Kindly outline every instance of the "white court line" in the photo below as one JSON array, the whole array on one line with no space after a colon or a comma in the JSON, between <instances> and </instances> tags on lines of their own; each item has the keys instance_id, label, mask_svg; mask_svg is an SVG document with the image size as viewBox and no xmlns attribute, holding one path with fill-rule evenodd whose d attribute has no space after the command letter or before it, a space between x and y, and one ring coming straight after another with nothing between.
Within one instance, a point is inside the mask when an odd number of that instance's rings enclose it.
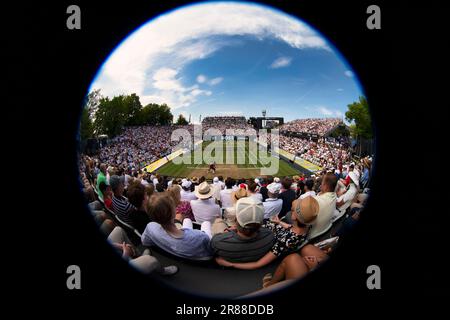
<instances>
[{"instance_id":1,"label":"white court line","mask_svg":"<svg viewBox=\"0 0 450 320\"><path fill-rule=\"evenodd\" d=\"M252 168L248 168L232 167L219 167L216 169L230 169L247 170ZM200 167L196 166L198 167L187 167L185 168L192 169L197 169ZM207 169L206 165L205 167L199 168L202 169ZM258 168L253 168L256 169L260 169Z\"/></svg>"}]
</instances>

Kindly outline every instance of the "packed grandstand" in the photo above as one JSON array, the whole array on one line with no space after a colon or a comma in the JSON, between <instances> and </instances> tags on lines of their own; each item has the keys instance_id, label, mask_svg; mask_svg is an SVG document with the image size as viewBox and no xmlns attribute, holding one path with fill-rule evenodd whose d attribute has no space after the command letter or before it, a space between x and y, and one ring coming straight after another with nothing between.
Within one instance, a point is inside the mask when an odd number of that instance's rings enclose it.
<instances>
[{"instance_id":1,"label":"packed grandstand","mask_svg":"<svg viewBox=\"0 0 450 320\"><path fill-rule=\"evenodd\" d=\"M152 126L128 127L94 155L80 155L80 168L84 194L95 219L112 244L129 263L144 273L168 279L178 278L189 261L207 261L209 267L219 269L269 270L252 289L236 290L238 295L247 294L262 286L263 292L302 277L326 259L338 240L359 218L359 213L367 202L371 175L372 157L355 158L346 140L326 136L341 122L336 119L303 119L285 123L280 129L280 149L322 167L319 171L283 177L269 176L255 176L250 179L228 176L218 176L209 181L203 176L170 177L143 170L145 166L169 154L176 143L170 141L171 132L180 126ZM252 128L243 117L205 117L202 122L203 131L214 127L224 132L226 128L245 129ZM288 134L293 131L319 134L319 139L299 138ZM193 125L181 126L192 133Z\"/></svg>"},{"instance_id":2,"label":"packed grandstand","mask_svg":"<svg viewBox=\"0 0 450 320\"><path fill-rule=\"evenodd\" d=\"M171 142L171 135L174 130L179 128L188 130L192 136L195 128L192 124L183 126L142 126L125 128L123 133L112 139L109 144L100 150L97 159L101 162L114 166L118 166L135 171L139 171L149 164L165 156L173 151L172 149L179 142ZM301 138L289 135L290 130L298 129L302 132L327 133L339 124L338 119L303 119L285 123L280 129L280 148L321 167L342 169L343 165L349 162L351 154L348 144L332 138L322 136L319 140L314 141L310 138ZM247 130L252 128L243 117L221 116L223 117L205 117L202 122L202 132L212 128L219 130L224 134L226 129L234 129Z\"/></svg>"}]
</instances>

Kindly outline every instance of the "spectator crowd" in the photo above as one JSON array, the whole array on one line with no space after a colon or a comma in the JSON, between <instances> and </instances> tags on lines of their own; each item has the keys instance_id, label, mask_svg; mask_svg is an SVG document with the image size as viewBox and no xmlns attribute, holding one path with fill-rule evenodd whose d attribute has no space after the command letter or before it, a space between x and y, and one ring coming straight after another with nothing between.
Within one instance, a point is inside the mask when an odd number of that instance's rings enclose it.
<instances>
[{"instance_id":1,"label":"spectator crowd","mask_svg":"<svg viewBox=\"0 0 450 320\"><path fill-rule=\"evenodd\" d=\"M339 142L329 141L325 138L321 138L315 141L309 138L302 138L280 135L279 138L279 147L284 150L289 152L323 168L340 168L342 171L342 165L351 161L351 153L347 145Z\"/></svg>"},{"instance_id":2,"label":"spectator crowd","mask_svg":"<svg viewBox=\"0 0 450 320\"><path fill-rule=\"evenodd\" d=\"M96 163L87 157L83 157L84 167L81 172L83 190L93 216L114 247L130 264L144 273L156 273L169 276L179 271L176 265L164 266L149 252L152 247L178 259L191 260L208 260L220 266L248 270L257 269L272 263L278 264L275 272L264 276L261 280L261 288L268 288L277 283L288 281L302 277L326 260L333 245L324 245L323 237L337 239L356 223L362 210L367 202L371 175L371 158L364 158L360 161L346 165L341 169L325 170L310 176L276 177L268 176L249 179L237 179L219 176L209 182L203 177L170 178L137 170L133 175L110 163ZM341 226L331 235L332 226L340 221Z\"/></svg>"},{"instance_id":3,"label":"spectator crowd","mask_svg":"<svg viewBox=\"0 0 450 320\"><path fill-rule=\"evenodd\" d=\"M242 116L211 116L209 117L205 117L202 121L202 126L203 132L211 128L219 130L222 134L226 134L226 129L243 130L254 129L249 123L248 125L246 118Z\"/></svg>"},{"instance_id":4,"label":"spectator crowd","mask_svg":"<svg viewBox=\"0 0 450 320\"><path fill-rule=\"evenodd\" d=\"M286 123L279 127L279 131L285 131L297 133L304 133L315 134L321 136L323 136L334 129L338 124L342 123L342 119L336 118L311 118L307 119L297 119Z\"/></svg>"},{"instance_id":5,"label":"spectator crowd","mask_svg":"<svg viewBox=\"0 0 450 320\"><path fill-rule=\"evenodd\" d=\"M123 132L100 150L96 157L80 156L80 173L84 194L93 217L114 247L130 264L144 273L157 273L168 276L178 272L177 265L163 266L151 253L150 248L156 248L178 259L193 260L208 260L223 267L248 270L260 268L275 262L278 266L274 273L265 275L261 282L263 288L302 277L325 260L337 239L356 223L367 201L371 176L372 158L367 157L355 162L345 142L323 137L340 123L340 119L303 119L286 123L279 130L284 131L313 133L323 136L315 140L283 135L279 137L280 148L317 165L325 169L310 176L275 177L269 176L240 179L219 176L208 182L204 177L172 178L141 170L147 165L169 154L178 141L170 142L173 129L186 129L193 135L194 125L178 126L146 126L125 128ZM203 132L211 128L219 129L223 133L228 129L252 129L245 117L205 117L202 122ZM339 222L340 227L331 234L332 227ZM324 236L335 240L322 242Z\"/></svg>"}]
</instances>

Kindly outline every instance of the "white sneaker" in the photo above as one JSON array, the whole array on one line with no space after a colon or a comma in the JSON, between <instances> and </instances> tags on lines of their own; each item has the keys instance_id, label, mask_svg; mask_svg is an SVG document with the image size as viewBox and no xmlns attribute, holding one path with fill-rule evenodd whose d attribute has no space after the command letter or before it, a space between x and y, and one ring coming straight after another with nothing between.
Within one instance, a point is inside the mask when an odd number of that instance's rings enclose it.
<instances>
[{"instance_id":1,"label":"white sneaker","mask_svg":"<svg viewBox=\"0 0 450 320\"><path fill-rule=\"evenodd\" d=\"M164 267L162 272L160 273L163 275L173 275L177 273L179 269L178 268L177 266L173 265L165 267Z\"/></svg>"}]
</instances>

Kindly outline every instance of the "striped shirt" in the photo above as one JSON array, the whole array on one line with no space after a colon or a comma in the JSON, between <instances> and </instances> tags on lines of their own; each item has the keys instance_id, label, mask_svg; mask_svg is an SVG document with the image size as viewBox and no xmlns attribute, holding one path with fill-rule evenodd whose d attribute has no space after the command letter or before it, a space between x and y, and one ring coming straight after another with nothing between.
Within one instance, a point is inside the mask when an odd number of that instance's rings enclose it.
<instances>
[{"instance_id":1,"label":"striped shirt","mask_svg":"<svg viewBox=\"0 0 450 320\"><path fill-rule=\"evenodd\" d=\"M274 236L272 232L265 228L261 227L255 237L248 239L241 238L235 231L226 232L214 235L210 242L215 254L231 262L251 262L256 261L263 257L268 252L271 250L274 244Z\"/></svg>"},{"instance_id":2,"label":"striped shirt","mask_svg":"<svg viewBox=\"0 0 450 320\"><path fill-rule=\"evenodd\" d=\"M126 223L132 225L133 222L131 218L130 220L129 214L132 209L134 209L133 205L129 203L127 198L123 196L119 197L114 196L113 194L112 201L112 209L121 220Z\"/></svg>"}]
</instances>

